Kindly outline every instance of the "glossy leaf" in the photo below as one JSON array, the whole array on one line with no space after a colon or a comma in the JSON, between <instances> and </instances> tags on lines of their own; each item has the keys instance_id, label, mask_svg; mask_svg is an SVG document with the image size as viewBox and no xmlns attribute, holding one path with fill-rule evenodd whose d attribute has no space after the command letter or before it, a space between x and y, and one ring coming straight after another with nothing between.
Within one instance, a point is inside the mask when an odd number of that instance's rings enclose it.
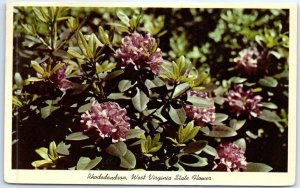
<instances>
[{"instance_id":1,"label":"glossy leaf","mask_svg":"<svg viewBox=\"0 0 300 188\"><path fill-rule=\"evenodd\" d=\"M210 131L208 136L213 137L221 138L226 137L232 137L237 135L237 132L233 129L224 125L214 125L213 128L214 129Z\"/></svg>"},{"instance_id":2,"label":"glossy leaf","mask_svg":"<svg viewBox=\"0 0 300 188\"><path fill-rule=\"evenodd\" d=\"M246 172L269 172L273 170L273 168L268 165L262 163L258 163L248 162L246 168Z\"/></svg>"},{"instance_id":3,"label":"glossy leaf","mask_svg":"<svg viewBox=\"0 0 300 188\"><path fill-rule=\"evenodd\" d=\"M85 140L89 138L86 134L85 136L82 132L75 132L73 133L72 133L66 137L66 140L70 140L74 141Z\"/></svg>"},{"instance_id":4,"label":"glossy leaf","mask_svg":"<svg viewBox=\"0 0 300 188\"><path fill-rule=\"evenodd\" d=\"M241 120L231 119L229 123L230 127L235 130L238 130L243 127L243 126L246 122L246 120Z\"/></svg>"},{"instance_id":5,"label":"glossy leaf","mask_svg":"<svg viewBox=\"0 0 300 188\"><path fill-rule=\"evenodd\" d=\"M121 22L127 26L128 27L130 27L130 23L128 22L130 21L127 15L122 12L123 11L119 11L117 12L117 16L121 21Z\"/></svg>"},{"instance_id":6,"label":"glossy leaf","mask_svg":"<svg viewBox=\"0 0 300 188\"><path fill-rule=\"evenodd\" d=\"M205 148L208 143L208 142L204 140L200 140L198 141L192 142L187 145L187 146L182 149L182 152L187 153L194 153L200 151L204 148Z\"/></svg>"},{"instance_id":7,"label":"glossy leaf","mask_svg":"<svg viewBox=\"0 0 300 188\"><path fill-rule=\"evenodd\" d=\"M272 77L268 76L264 76L266 77L262 78L257 82L261 85L267 87L276 87L278 85L278 81Z\"/></svg>"},{"instance_id":8,"label":"glossy leaf","mask_svg":"<svg viewBox=\"0 0 300 188\"><path fill-rule=\"evenodd\" d=\"M226 114L220 113L216 113L216 115L215 119L214 124L217 124L222 122L228 119L228 115Z\"/></svg>"},{"instance_id":9,"label":"glossy leaf","mask_svg":"<svg viewBox=\"0 0 300 188\"><path fill-rule=\"evenodd\" d=\"M133 153L129 150L128 149L124 156L120 157L121 163L120 162L120 167L128 169L134 169L136 165L136 159Z\"/></svg>"},{"instance_id":10,"label":"glossy leaf","mask_svg":"<svg viewBox=\"0 0 300 188\"><path fill-rule=\"evenodd\" d=\"M189 84L187 83L183 83L177 86L176 87L173 94L172 98L175 98L179 96L184 93L184 92L188 90L189 86Z\"/></svg>"},{"instance_id":11,"label":"glossy leaf","mask_svg":"<svg viewBox=\"0 0 300 188\"><path fill-rule=\"evenodd\" d=\"M127 90L131 87L131 81L129 80L121 80L118 85L118 88L120 92L123 92Z\"/></svg>"},{"instance_id":12,"label":"glossy leaf","mask_svg":"<svg viewBox=\"0 0 300 188\"><path fill-rule=\"evenodd\" d=\"M80 48L82 52L85 56L89 58L93 58L93 54L91 49L88 44L83 34L79 31L77 34L77 41Z\"/></svg>"},{"instance_id":13,"label":"glossy leaf","mask_svg":"<svg viewBox=\"0 0 300 188\"><path fill-rule=\"evenodd\" d=\"M200 129L200 127L198 126L194 127L194 122L192 121L188 123L185 127L182 124L179 128L178 135L178 141L180 144L184 144L193 139L198 133Z\"/></svg>"},{"instance_id":14,"label":"glossy leaf","mask_svg":"<svg viewBox=\"0 0 300 188\"><path fill-rule=\"evenodd\" d=\"M277 115L275 111L272 111L264 109L258 117L258 118L263 120L265 121L272 122L276 122L281 121L281 118Z\"/></svg>"},{"instance_id":15,"label":"glossy leaf","mask_svg":"<svg viewBox=\"0 0 300 188\"><path fill-rule=\"evenodd\" d=\"M109 99L117 100L120 99L129 99L131 98L126 96L122 93L112 93L108 96L106 97Z\"/></svg>"},{"instance_id":16,"label":"glossy leaf","mask_svg":"<svg viewBox=\"0 0 300 188\"><path fill-rule=\"evenodd\" d=\"M192 103L194 107L195 106L205 108L212 107L214 106L214 102L213 101L198 97L192 96L188 96L187 99L187 101Z\"/></svg>"},{"instance_id":17,"label":"glossy leaf","mask_svg":"<svg viewBox=\"0 0 300 188\"><path fill-rule=\"evenodd\" d=\"M127 138L128 139L137 138L141 135L145 133L145 131L141 129L131 129L128 131Z\"/></svg>"},{"instance_id":18,"label":"glossy leaf","mask_svg":"<svg viewBox=\"0 0 300 188\"><path fill-rule=\"evenodd\" d=\"M275 103L269 102L264 102L262 103L263 107L271 109L277 109L278 107Z\"/></svg>"},{"instance_id":19,"label":"glossy leaf","mask_svg":"<svg viewBox=\"0 0 300 188\"><path fill-rule=\"evenodd\" d=\"M83 113L91 109L92 103L89 103L85 104L79 107L78 110L79 113Z\"/></svg>"},{"instance_id":20,"label":"glossy leaf","mask_svg":"<svg viewBox=\"0 0 300 188\"><path fill-rule=\"evenodd\" d=\"M218 154L215 148L212 147L208 145L207 144L205 148L203 148L203 151L208 154L213 156L217 156Z\"/></svg>"},{"instance_id":21,"label":"glossy leaf","mask_svg":"<svg viewBox=\"0 0 300 188\"><path fill-rule=\"evenodd\" d=\"M106 152L113 156L120 157L124 156L125 155L127 151L127 147L125 143L120 141L121 142L118 142L114 144L112 144L105 149Z\"/></svg>"},{"instance_id":22,"label":"glossy leaf","mask_svg":"<svg viewBox=\"0 0 300 188\"><path fill-rule=\"evenodd\" d=\"M77 163L76 168L78 170L90 170L97 166L100 163L102 159L102 157L97 157L92 160L88 157L80 157L80 158Z\"/></svg>"},{"instance_id":23,"label":"glossy leaf","mask_svg":"<svg viewBox=\"0 0 300 188\"><path fill-rule=\"evenodd\" d=\"M57 145L56 150L56 152L63 155L69 155L70 153L69 148L70 150L71 144L67 144L63 142L61 142Z\"/></svg>"},{"instance_id":24,"label":"glossy leaf","mask_svg":"<svg viewBox=\"0 0 300 188\"><path fill-rule=\"evenodd\" d=\"M241 138L237 140L234 142L237 146L239 146L245 153L246 149L246 140L243 138Z\"/></svg>"},{"instance_id":25,"label":"glossy leaf","mask_svg":"<svg viewBox=\"0 0 300 188\"><path fill-rule=\"evenodd\" d=\"M175 109L171 106L170 107L169 114L171 118L175 123L180 125L184 124L184 123L186 119L186 113L184 109L183 108Z\"/></svg>"},{"instance_id":26,"label":"glossy leaf","mask_svg":"<svg viewBox=\"0 0 300 188\"><path fill-rule=\"evenodd\" d=\"M144 92L139 90L140 89L137 89L137 93L136 94L132 99L132 103L136 110L138 110L140 112L144 111L147 107L147 103L149 102L149 98L147 96Z\"/></svg>"},{"instance_id":27,"label":"glossy leaf","mask_svg":"<svg viewBox=\"0 0 300 188\"><path fill-rule=\"evenodd\" d=\"M60 108L59 106L54 106L55 102L54 100L49 100L45 102L48 104L46 107L41 108L41 115L43 119L45 119L51 115L54 111Z\"/></svg>"},{"instance_id":28,"label":"glossy leaf","mask_svg":"<svg viewBox=\"0 0 300 188\"><path fill-rule=\"evenodd\" d=\"M208 165L208 161L207 158L203 158L193 154L182 154L180 155L179 156L179 162L184 165L192 167L202 167ZM193 160L187 160L183 160L184 157L191 158L193 158ZM189 161L194 161L195 160L197 160L197 162L190 163L192 162Z\"/></svg>"}]
</instances>

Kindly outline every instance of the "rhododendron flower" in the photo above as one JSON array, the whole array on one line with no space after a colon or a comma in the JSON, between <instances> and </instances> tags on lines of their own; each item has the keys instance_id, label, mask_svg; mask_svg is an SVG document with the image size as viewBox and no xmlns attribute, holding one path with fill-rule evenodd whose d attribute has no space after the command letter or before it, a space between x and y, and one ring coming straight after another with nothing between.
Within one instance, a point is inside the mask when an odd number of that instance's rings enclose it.
<instances>
[{"instance_id":1,"label":"rhododendron flower","mask_svg":"<svg viewBox=\"0 0 300 188\"><path fill-rule=\"evenodd\" d=\"M66 64L62 63L59 61L57 61L54 65L63 64L56 72L51 75L48 79L52 84L63 92L65 92L67 90L72 88L73 86L72 82L66 79L66 68L67 68ZM44 61L41 65L43 68L47 70L47 68L48 64L45 62ZM44 76L38 73L37 72L37 77L42 79L43 77Z\"/></svg>"},{"instance_id":2,"label":"rhododendron flower","mask_svg":"<svg viewBox=\"0 0 300 188\"><path fill-rule=\"evenodd\" d=\"M214 162L215 165L214 166L212 169L216 171L226 171L230 172L235 171L241 171L246 169L246 167L247 163L246 158L244 155L245 152L235 144L233 143L221 143L216 149L218 154L219 155L215 157Z\"/></svg>"},{"instance_id":3,"label":"rhododendron flower","mask_svg":"<svg viewBox=\"0 0 300 188\"><path fill-rule=\"evenodd\" d=\"M135 32L130 36L125 36L122 40L122 44L120 48L116 50L116 52L115 57L121 61L123 65L132 64L138 67L140 67L149 68L154 74L158 74L160 71L160 66L163 62L162 55L160 48L157 48L157 43L155 39L156 38L151 37L149 33L146 33L145 36L136 32Z\"/></svg>"},{"instance_id":4,"label":"rhododendron flower","mask_svg":"<svg viewBox=\"0 0 300 188\"><path fill-rule=\"evenodd\" d=\"M259 95L255 95L253 94L252 89L246 90L248 91L243 91L243 87L242 85L238 85L234 87L234 90L229 90L225 99L225 104L227 105L231 112L236 113L238 117L242 114L248 116L249 118L253 117L257 117L261 112L260 108L263 104L261 102L263 98Z\"/></svg>"},{"instance_id":5,"label":"rhododendron flower","mask_svg":"<svg viewBox=\"0 0 300 188\"><path fill-rule=\"evenodd\" d=\"M208 123L212 124L215 120L215 106L209 107L200 107L187 104L186 104L183 106L186 112L187 117L195 121L195 124L202 127L206 124L204 123ZM191 91L191 90L187 92L187 95L190 96L201 98L209 101L213 103L213 99L212 99L208 97L206 92L200 91Z\"/></svg>"},{"instance_id":6,"label":"rhododendron flower","mask_svg":"<svg viewBox=\"0 0 300 188\"><path fill-rule=\"evenodd\" d=\"M266 66L263 64L267 64L264 62L266 59L266 55L265 51L260 52L256 47L251 47L244 49L239 52L239 56L234 59L234 61L236 64L237 68L240 68L244 70L247 74L251 74L257 72L258 69L262 69Z\"/></svg>"},{"instance_id":7,"label":"rhododendron flower","mask_svg":"<svg viewBox=\"0 0 300 188\"><path fill-rule=\"evenodd\" d=\"M127 136L127 134L130 128L130 124L128 122L129 118L126 115L127 112L125 108L121 108L118 103L108 101L110 102L99 103L95 100L92 104L91 109L82 114L81 119L82 128L85 134L91 137L96 139L96 141L106 137L112 138L112 142L125 141Z\"/></svg>"},{"instance_id":8,"label":"rhododendron flower","mask_svg":"<svg viewBox=\"0 0 300 188\"><path fill-rule=\"evenodd\" d=\"M57 87L62 91L64 92L69 89L71 89L73 85L72 82L66 79L66 69L67 67L65 63L63 66L56 71L57 72L53 74L50 78L50 79L54 84ZM60 63L59 61L58 63Z\"/></svg>"}]
</instances>

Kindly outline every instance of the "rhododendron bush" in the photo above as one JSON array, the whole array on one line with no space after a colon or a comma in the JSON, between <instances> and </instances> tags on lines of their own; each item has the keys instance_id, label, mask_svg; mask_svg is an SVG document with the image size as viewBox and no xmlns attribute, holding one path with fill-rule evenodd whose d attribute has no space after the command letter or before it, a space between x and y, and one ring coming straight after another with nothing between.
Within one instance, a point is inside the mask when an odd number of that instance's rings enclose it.
<instances>
[{"instance_id":1,"label":"rhododendron bush","mask_svg":"<svg viewBox=\"0 0 300 188\"><path fill-rule=\"evenodd\" d=\"M270 9L251 9L149 8L84 8L46 7L19 7L14 9L13 106L13 158L12 162L13 168L22 169L119 170L200 171L242 172L247 171L287 171L288 79L289 14L288 10Z\"/></svg>"}]
</instances>

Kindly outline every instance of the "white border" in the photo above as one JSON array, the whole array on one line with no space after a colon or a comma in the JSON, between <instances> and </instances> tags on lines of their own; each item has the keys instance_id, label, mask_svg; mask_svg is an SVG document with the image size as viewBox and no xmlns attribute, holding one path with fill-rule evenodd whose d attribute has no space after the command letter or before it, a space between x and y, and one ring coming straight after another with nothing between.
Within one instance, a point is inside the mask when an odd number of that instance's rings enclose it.
<instances>
[{"instance_id":1,"label":"white border","mask_svg":"<svg viewBox=\"0 0 300 188\"><path fill-rule=\"evenodd\" d=\"M20 2L16 3L11 3L7 4L6 21L6 47L5 86L5 114L4 118L5 132L4 137L5 141L4 149L5 153L4 158L4 178L7 183L36 183L40 184L44 183L51 184L99 184L134 185L254 185L265 185L274 186L293 185L295 182L296 160L296 100L297 52L297 5L293 3L259 3L254 4L248 3L172 3L171 7L169 3L130 3L126 2L121 4L117 2L111 3L96 3L92 2L78 3L55 3ZM11 170L12 149L11 145L12 119L12 86L13 74L12 65L13 59L12 55L13 43L13 6L47 6L88 7L154 7L185 8L197 7L206 8L253 8L257 9L264 8L282 8L290 10L290 23L289 74L289 115L288 144L288 172L284 173L272 172L268 173L244 172L231 173L217 172L176 172L146 171L142 172L132 171L94 171L52 170ZM182 180L162 181L157 182L152 180L134 181L130 180L132 174L153 174L159 176L170 176L174 179L177 174L190 176L197 175L204 177L211 177L212 180L204 180L186 181ZM117 173L120 176L126 176L128 180L126 181L87 179L88 173L100 174L104 175L108 173L111 177Z\"/></svg>"}]
</instances>

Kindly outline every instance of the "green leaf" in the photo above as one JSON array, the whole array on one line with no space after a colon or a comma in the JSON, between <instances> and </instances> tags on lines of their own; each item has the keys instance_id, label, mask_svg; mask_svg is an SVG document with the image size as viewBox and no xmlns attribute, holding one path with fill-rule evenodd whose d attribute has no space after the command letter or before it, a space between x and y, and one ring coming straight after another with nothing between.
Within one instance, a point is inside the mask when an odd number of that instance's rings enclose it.
<instances>
[{"instance_id":1,"label":"green leaf","mask_svg":"<svg viewBox=\"0 0 300 188\"><path fill-rule=\"evenodd\" d=\"M45 119L51 115L52 113L53 112L61 107L57 106L54 106L52 105L56 102L53 100L48 100L47 103L48 101L48 106L41 108L41 115L43 119Z\"/></svg>"},{"instance_id":2,"label":"green leaf","mask_svg":"<svg viewBox=\"0 0 300 188\"><path fill-rule=\"evenodd\" d=\"M114 100L123 99L130 99L130 97L126 96L122 93L112 93L106 98Z\"/></svg>"},{"instance_id":3,"label":"green leaf","mask_svg":"<svg viewBox=\"0 0 300 188\"><path fill-rule=\"evenodd\" d=\"M125 155L127 151L127 147L125 143L121 141L119 142L118 142L114 144L112 144L105 149L106 152L113 156L120 157L121 157Z\"/></svg>"},{"instance_id":4,"label":"green leaf","mask_svg":"<svg viewBox=\"0 0 300 188\"><path fill-rule=\"evenodd\" d=\"M205 148L208 143L208 142L204 140L200 140L198 141L189 143L187 146L182 149L182 152L187 153L194 153L200 151Z\"/></svg>"},{"instance_id":5,"label":"green leaf","mask_svg":"<svg viewBox=\"0 0 300 188\"><path fill-rule=\"evenodd\" d=\"M266 77L260 79L258 82L260 85L267 87L277 87L278 83L278 81L272 77L268 76L264 76Z\"/></svg>"},{"instance_id":6,"label":"green leaf","mask_svg":"<svg viewBox=\"0 0 300 188\"><path fill-rule=\"evenodd\" d=\"M123 92L127 90L131 87L131 81L129 80L121 80L118 85L118 88L120 92Z\"/></svg>"},{"instance_id":7,"label":"green leaf","mask_svg":"<svg viewBox=\"0 0 300 188\"><path fill-rule=\"evenodd\" d=\"M42 13L40 9L38 8L33 7L32 9L34 13L38 19L45 23L48 23L49 22L49 18L47 17L43 14Z\"/></svg>"},{"instance_id":8,"label":"green leaf","mask_svg":"<svg viewBox=\"0 0 300 188\"><path fill-rule=\"evenodd\" d=\"M60 142L57 146L56 148L56 152L63 155L69 155L70 154L69 149L71 146L71 144L67 144L63 142Z\"/></svg>"},{"instance_id":9,"label":"green leaf","mask_svg":"<svg viewBox=\"0 0 300 188\"><path fill-rule=\"evenodd\" d=\"M42 147L40 148L35 150L35 151L38 155L44 159L49 159L50 161L48 154L48 148Z\"/></svg>"},{"instance_id":10,"label":"green leaf","mask_svg":"<svg viewBox=\"0 0 300 188\"><path fill-rule=\"evenodd\" d=\"M208 154L213 156L217 156L218 154L215 148L212 147L208 145L206 145L206 146L203 150L204 152Z\"/></svg>"},{"instance_id":11,"label":"green leaf","mask_svg":"<svg viewBox=\"0 0 300 188\"><path fill-rule=\"evenodd\" d=\"M236 84L242 83L246 81L248 79L246 78L237 77L233 77L228 80Z\"/></svg>"},{"instance_id":12,"label":"green leaf","mask_svg":"<svg viewBox=\"0 0 300 188\"><path fill-rule=\"evenodd\" d=\"M184 109L183 108L175 109L171 106L170 107L169 114L171 118L175 123L180 125L184 124L184 123L186 120L186 113Z\"/></svg>"},{"instance_id":13,"label":"green leaf","mask_svg":"<svg viewBox=\"0 0 300 188\"><path fill-rule=\"evenodd\" d=\"M265 107L271 109L276 109L279 107L277 105L271 102L264 102L262 103L263 107Z\"/></svg>"},{"instance_id":14,"label":"green leaf","mask_svg":"<svg viewBox=\"0 0 300 188\"><path fill-rule=\"evenodd\" d=\"M194 122L192 121L188 123L185 127L182 124L179 128L178 135L178 140L179 144L183 144L186 143L194 138L198 133L200 129L200 127L198 126L194 127Z\"/></svg>"},{"instance_id":15,"label":"green leaf","mask_svg":"<svg viewBox=\"0 0 300 188\"><path fill-rule=\"evenodd\" d=\"M179 96L189 89L189 84L187 83L183 83L179 85L175 88L172 98L175 98Z\"/></svg>"},{"instance_id":16,"label":"green leaf","mask_svg":"<svg viewBox=\"0 0 300 188\"><path fill-rule=\"evenodd\" d=\"M180 154L179 157L179 162L184 165L192 167L202 167L208 165L208 163L207 158L203 158L193 154ZM187 157L191 158L191 157L194 159L190 160L183 160L183 157ZM197 161L195 162L189 162L191 161Z\"/></svg>"},{"instance_id":17,"label":"green leaf","mask_svg":"<svg viewBox=\"0 0 300 188\"><path fill-rule=\"evenodd\" d=\"M158 151L162 146L162 144L163 143L159 142L160 138L160 134L159 133L155 135L153 139L152 139L150 135L148 135L146 139L144 135L143 135L140 137L146 141L143 143L141 143L141 150L144 155L148 157L150 157L153 155L149 153L154 153Z\"/></svg>"},{"instance_id":18,"label":"green leaf","mask_svg":"<svg viewBox=\"0 0 300 188\"><path fill-rule=\"evenodd\" d=\"M117 16L121 21L123 23L128 27L130 27L129 19L128 16L121 11L117 11Z\"/></svg>"},{"instance_id":19,"label":"green leaf","mask_svg":"<svg viewBox=\"0 0 300 188\"><path fill-rule=\"evenodd\" d=\"M85 59L83 58L85 57L74 50L70 49L66 52L71 56L79 59Z\"/></svg>"},{"instance_id":20,"label":"green leaf","mask_svg":"<svg viewBox=\"0 0 300 188\"><path fill-rule=\"evenodd\" d=\"M228 115L226 114L220 113L216 113L216 117L214 123L215 124L220 123L228 119Z\"/></svg>"},{"instance_id":21,"label":"green leaf","mask_svg":"<svg viewBox=\"0 0 300 188\"><path fill-rule=\"evenodd\" d=\"M198 97L192 96L188 96L187 99L187 101L192 103L194 106L206 108L215 106L214 105L214 101Z\"/></svg>"},{"instance_id":22,"label":"green leaf","mask_svg":"<svg viewBox=\"0 0 300 188\"><path fill-rule=\"evenodd\" d=\"M51 71L51 75L55 73L62 67L66 64L63 63L59 63L55 65Z\"/></svg>"},{"instance_id":23,"label":"green leaf","mask_svg":"<svg viewBox=\"0 0 300 188\"><path fill-rule=\"evenodd\" d=\"M253 139L257 139L259 137L253 133L252 132L248 130L247 132L246 130L246 135Z\"/></svg>"},{"instance_id":24,"label":"green leaf","mask_svg":"<svg viewBox=\"0 0 300 188\"><path fill-rule=\"evenodd\" d=\"M35 31L32 25L24 24L22 24L22 28L30 35L34 36L35 35Z\"/></svg>"},{"instance_id":25,"label":"green leaf","mask_svg":"<svg viewBox=\"0 0 300 188\"><path fill-rule=\"evenodd\" d=\"M34 61L31 61L31 65L35 70L37 72L42 75L44 75L44 69L40 66L38 62Z\"/></svg>"},{"instance_id":26,"label":"green leaf","mask_svg":"<svg viewBox=\"0 0 300 188\"><path fill-rule=\"evenodd\" d=\"M79 107L78 109L78 113L83 113L91 109L92 103L89 103L85 104Z\"/></svg>"},{"instance_id":27,"label":"green leaf","mask_svg":"<svg viewBox=\"0 0 300 188\"><path fill-rule=\"evenodd\" d=\"M246 122L246 120L239 120L239 121L235 119L231 119L229 123L230 127L235 130L239 130L241 127L242 129L242 127Z\"/></svg>"},{"instance_id":28,"label":"green leaf","mask_svg":"<svg viewBox=\"0 0 300 188\"><path fill-rule=\"evenodd\" d=\"M49 145L49 151L50 157L53 161L54 160L59 157L58 156L58 155L56 151L56 145L55 141L52 141Z\"/></svg>"},{"instance_id":29,"label":"green leaf","mask_svg":"<svg viewBox=\"0 0 300 188\"><path fill-rule=\"evenodd\" d=\"M265 121L272 122L276 122L281 121L281 118L277 115L275 111L272 111L264 109L258 117L258 118L263 120Z\"/></svg>"},{"instance_id":30,"label":"green leaf","mask_svg":"<svg viewBox=\"0 0 300 188\"><path fill-rule=\"evenodd\" d=\"M220 138L225 137L232 137L237 135L237 132L233 129L224 125L214 125L213 127L213 131L212 129L207 136Z\"/></svg>"},{"instance_id":31,"label":"green leaf","mask_svg":"<svg viewBox=\"0 0 300 188\"><path fill-rule=\"evenodd\" d=\"M109 80L117 77L123 74L124 72L124 70L117 70L110 72L105 78L105 80Z\"/></svg>"},{"instance_id":32,"label":"green leaf","mask_svg":"<svg viewBox=\"0 0 300 188\"><path fill-rule=\"evenodd\" d=\"M237 140L234 142L237 146L239 146L245 153L246 149L246 142L244 138L241 138Z\"/></svg>"},{"instance_id":33,"label":"green leaf","mask_svg":"<svg viewBox=\"0 0 300 188\"><path fill-rule=\"evenodd\" d=\"M98 31L100 36L100 40L103 44L107 45L111 43L110 42L109 39L102 26L99 26Z\"/></svg>"},{"instance_id":34,"label":"green leaf","mask_svg":"<svg viewBox=\"0 0 300 188\"><path fill-rule=\"evenodd\" d=\"M145 131L141 129L131 129L128 131L127 138L128 139L137 138L141 135L145 133Z\"/></svg>"},{"instance_id":35,"label":"green leaf","mask_svg":"<svg viewBox=\"0 0 300 188\"><path fill-rule=\"evenodd\" d=\"M273 168L267 165L262 163L258 163L248 162L246 168L246 172L269 172L273 170Z\"/></svg>"},{"instance_id":36,"label":"green leaf","mask_svg":"<svg viewBox=\"0 0 300 188\"><path fill-rule=\"evenodd\" d=\"M132 99L132 103L136 110L138 110L140 112L144 111L147 107L147 103L149 102L149 99L146 94L142 91L140 91L137 87L137 92L135 96Z\"/></svg>"},{"instance_id":37,"label":"green leaf","mask_svg":"<svg viewBox=\"0 0 300 188\"><path fill-rule=\"evenodd\" d=\"M94 55L93 54L90 47L89 46L83 34L79 31L77 33L77 39L78 45L80 48L83 54L87 57L91 59L92 59Z\"/></svg>"},{"instance_id":38,"label":"green leaf","mask_svg":"<svg viewBox=\"0 0 300 188\"><path fill-rule=\"evenodd\" d=\"M82 132L75 132L73 133L72 133L66 137L66 140L70 140L74 141L85 140L89 138L86 134L85 136Z\"/></svg>"},{"instance_id":39,"label":"green leaf","mask_svg":"<svg viewBox=\"0 0 300 188\"><path fill-rule=\"evenodd\" d=\"M80 157L80 158L77 163L76 168L78 170L90 170L97 166L99 162L100 163L102 159L102 157L95 157L95 159L91 160L90 158L86 157Z\"/></svg>"},{"instance_id":40,"label":"green leaf","mask_svg":"<svg viewBox=\"0 0 300 188\"><path fill-rule=\"evenodd\" d=\"M47 160L38 160L31 163L32 166L36 168L41 168L48 167L54 165L54 163L49 159L45 159Z\"/></svg>"},{"instance_id":41,"label":"green leaf","mask_svg":"<svg viewBox=\"0 0 300 188\"><path fill-rule=\"evenodd\" d=\"M31 77L25 80L29 82L35 82L42 81L44 80L36 77Z\"/></svg>"},{"instance_id":42,"label":"green leaf","mask_svg":"<svg viewBox=\"0 0 300 188\"><path fill-rule=\"evenodd\" d=\"M128 169L132 169L135 168L136 164L136 159L133 153L129 150L128 149L124 156L120 157L121 160L120 167Z\"/></svg>"},{"instance_id":43,"label":"green leaf","mask_svg":"<svg viewBox=\"0 0 300 188\"><path fill-rule=\"evenodd\" d=\"M68 17L68 20L66 22L67 25L70 30L75 31L77 29L78 25L78 20L73 17Z\"/></svg>"}]
</instances>

